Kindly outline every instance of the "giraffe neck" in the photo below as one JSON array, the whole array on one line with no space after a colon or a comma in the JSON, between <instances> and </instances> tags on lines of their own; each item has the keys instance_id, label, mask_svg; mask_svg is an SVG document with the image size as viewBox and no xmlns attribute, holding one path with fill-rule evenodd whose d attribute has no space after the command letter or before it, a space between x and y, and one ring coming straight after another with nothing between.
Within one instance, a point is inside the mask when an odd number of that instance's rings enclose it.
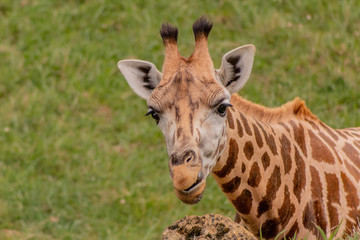
<instances>
[{"instance_id":1,"label":"giraffe neck","mask_svg":"<svg viewBox=\"0 0 360 240\"><path fill-rule=\"evenodd\" d=\"M285 212L291 211L295 211L295 205L288 204L290 195L289 189L282 184L284 180L285 174L289 172L292 164L291 160L285 155L289 154L289 141L283 138L283 143L285 148L281 149L278 145L279 140L284 133L286 137L286 130L245 116L242 112L232 112L231 109L228 113L227 134L228 140L223 154L213 171L213 175L223 191L235 207L240 215L243 222L251 231L257 233L262 225L266 235L266 228L274 228L277 224L272 220L277 218L278 214L275 210L283 208ZM274 157L284 155L284 161L280 158Z\"/></svg>"},{"instance_id":2,"label":"giraffe neck","mask_svg":"<svg viewBox=\"0 0 360 240\"><path fill-rule=\"evenodd\" d=\"M360 162L360 146L357 150L349 144L349 139L356 138L352 145L360 144L360 137L355 138L360 129L356 129L354 134L333 130L316 120L305 121L296 118L282 119L270 123L245 115L242 110L232 109L227 112L227 143L223 153L213 171L213 176L227 197L233 204L247 228L254 233L259 235L259 229L262 228L262 236L266 239L274 238L280 231L286 229L288 237L295 233L302 234L311 238L320 237L314 223L326 231L340 224L341 220L347 221L342 228L354 226L359 215L360 175L360 165L349 163L346 157L351 151L354 157L348 157ZM339 142L343 151L343 155L337 153ZM353 219L349 219L348 215L353 215ZM321 185L323 181L327 181L325 185ZM350 199L350 191L354 197ZM334 170L334 165L339 166ZM351 178L346 177L350 173Z\"/></svg>"}]
</instances>

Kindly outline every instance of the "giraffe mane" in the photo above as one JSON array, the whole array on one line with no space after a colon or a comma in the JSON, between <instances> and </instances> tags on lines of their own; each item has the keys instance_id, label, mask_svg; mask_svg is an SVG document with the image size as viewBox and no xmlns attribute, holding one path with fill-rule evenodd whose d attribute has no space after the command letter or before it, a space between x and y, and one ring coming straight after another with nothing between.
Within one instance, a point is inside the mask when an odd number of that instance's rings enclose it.
<instances>
[{"instance_id":1,"label":"giraffe mane","mask_svg":"<svg viewBox=\"0 0 360 240\"><path fill-rule=\"evenodd\" d=\"M277 122L296 117L301 119L316 120L320 121L317 116L312 113L311 110L306 107L305 101L298 97L293 100L286 103L279 107L271 108L265 107L261 105L251 102L241 97L234 93L231 98L231 102L236 109L249 116L253 117L258 120L265 122Z\"/></svg>"}]
</instances>

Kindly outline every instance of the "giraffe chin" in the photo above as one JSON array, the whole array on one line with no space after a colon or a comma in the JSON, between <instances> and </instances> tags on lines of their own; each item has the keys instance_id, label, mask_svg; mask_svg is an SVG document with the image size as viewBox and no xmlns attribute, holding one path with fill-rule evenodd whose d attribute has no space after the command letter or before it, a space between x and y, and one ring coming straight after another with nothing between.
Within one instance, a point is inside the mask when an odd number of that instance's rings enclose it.
<instances>
[{"instance_id":1,"label":"giraffe chin","mask_svg":"<svg viewBox=\"0 0 360 240\"><path fill-rule=\"evenodd\" d=\"M175 188L175 193L178 198L183 202L190 205L195 204L197 204L202 198L203 192L205 188L206 184L206 181L204 180L198 184L195 188L190 191L187 192L176 189Z\"/></svg>"}]
</instances>

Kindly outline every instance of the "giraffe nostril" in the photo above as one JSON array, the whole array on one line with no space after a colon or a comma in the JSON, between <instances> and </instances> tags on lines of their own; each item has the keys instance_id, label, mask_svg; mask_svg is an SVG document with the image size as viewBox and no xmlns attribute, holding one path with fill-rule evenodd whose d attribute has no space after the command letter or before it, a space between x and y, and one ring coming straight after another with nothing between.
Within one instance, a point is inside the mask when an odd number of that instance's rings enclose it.
<instances>
[{"instance_id":1,"label":"giraffe nostril","mask_svg":"<svg viewBox=\"0 0 360 240\"><path fill-rule=\"evenodd\" d=\"M179 153L175 152L170 155L170 164L173 166L177 166L183 164L189 164L190 162L194 162L196 159L196 155L194 151L192 150L188 150L183 153Z\"/></svg>"},{"instance_id":2,"label":"giraffe nostril","mask_svg":"<svg viewBox=\"0 0 360 240\"><path fill-rule=\"evenodd\" d=\"M192 150L188 150L184 155L184 162L188 163L194 161L195 157L195 152Z\"/></svg>"}]
</instances>

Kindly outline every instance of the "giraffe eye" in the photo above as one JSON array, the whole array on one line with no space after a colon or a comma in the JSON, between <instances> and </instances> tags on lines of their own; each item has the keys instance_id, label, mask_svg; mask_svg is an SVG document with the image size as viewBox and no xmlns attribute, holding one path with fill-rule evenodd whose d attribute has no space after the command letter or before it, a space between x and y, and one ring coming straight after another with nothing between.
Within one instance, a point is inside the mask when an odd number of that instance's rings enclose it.
<instances>
[{"instance_id":1,"label":"giraffe eye","mask_svg":"<svg viewBox=\"0 0 360 240\"><path fill-rule=\"evenodd\" d=\"M158 113L151 109L149 109L149 111L144 115L146 116L151 115L151 116L156 122L156 124L158 124L160 120L160 118L158 114Z\"/></svg>"},{"instance_id":2,"label":"giraffe eye","mask_svg":"<svg viewBox=\"0 0 360 240\"><path fill-rule=\"evenodd\" d=\"M231 104L227 103L223 103L219 105L217 109L217 113L221 116L224 117L226 115L226 111L227 107L232 106Z\"/></svg>"}]
</instances>

